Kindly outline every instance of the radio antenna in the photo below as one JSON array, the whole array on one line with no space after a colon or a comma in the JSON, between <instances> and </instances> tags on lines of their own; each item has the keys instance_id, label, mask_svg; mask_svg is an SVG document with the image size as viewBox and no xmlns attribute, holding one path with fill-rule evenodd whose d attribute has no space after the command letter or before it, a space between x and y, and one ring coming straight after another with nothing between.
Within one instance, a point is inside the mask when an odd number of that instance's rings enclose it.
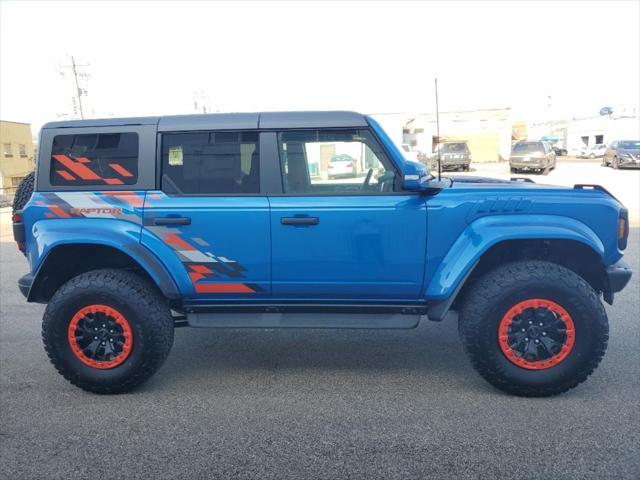
<instances>
[{"instance_id":1,"label":"radio antenna","mask_svg":"<svg viewBox=\"0 0 640 480\"><path fill-rule=\"evenodd\" d=\"M442 169L441 164L440 141L439 118L438 92L438 81L436 76L435 81L435 93L436 115L437 138L437 142L436 146L437 150L438 174L438 181L441 181L441 175Z\"/></svg>"}]
</instances>

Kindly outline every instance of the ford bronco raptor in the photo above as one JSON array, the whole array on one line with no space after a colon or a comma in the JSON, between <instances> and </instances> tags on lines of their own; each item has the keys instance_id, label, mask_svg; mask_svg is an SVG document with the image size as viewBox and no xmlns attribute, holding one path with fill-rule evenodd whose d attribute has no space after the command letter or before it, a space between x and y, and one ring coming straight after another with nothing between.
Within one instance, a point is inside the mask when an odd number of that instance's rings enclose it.
<instances>
[{"instance_id":1,"label":"ford bronco raptor","mask_svg":"<svg viewBox=\"0 0 640 480\"><path fill-rule=\"evenodd\" d=\"M600 297L610 304L632 275L622 258L628 235L628 212L608 191L596 185L546 186L519 180L505 181L474 177L434 179L423 164L407 161L372 117L350 112L281 112L177 116L53 122L41 128L36 172L25 179L16 196L13 224L15 240L28 259L30 270L18 283L28 302L47 303L42 326L43 343L53 365L72 384L95 393L123 393L144 382L160 367L169 354L176 326L207 327L414 328L422 318L438 321L457 311L460 338L474 368L493 386L516 395L543 396L558 394L578 385L593 372L605 353L609 323ZM357 163L356 177L335 179L328 172L335 155L347 155Z\"/></svg>"}]
</instances>

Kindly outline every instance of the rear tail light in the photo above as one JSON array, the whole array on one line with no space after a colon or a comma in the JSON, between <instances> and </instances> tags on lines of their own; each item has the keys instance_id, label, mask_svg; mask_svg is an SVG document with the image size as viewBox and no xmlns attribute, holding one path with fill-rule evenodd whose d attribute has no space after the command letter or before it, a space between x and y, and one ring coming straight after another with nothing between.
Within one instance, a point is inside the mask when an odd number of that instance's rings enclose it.
<instances>
[{"instance_id":1,"label":"rear tail light","mask_svg":"<svg viewBox=\"0 0 640 480\"><path fill-rule=\"evenodd\" d=\"M618 229L617 233L618 241L618 249L622 250L626 249L629 231L628 212L627 208L623 208L620 212L618 223Z\"/></svg>"},{"instance_id":2,"label":"rear tail light","mask_svg":"<svg viewBox=\"0 0 640 480\"><path fill-rule=\"evenodd\" d=\"M345 166L348 168L352 168L353 166L354 165L350 162Z\"/></svg>"},{"instance_id":3,"label":"rear tail light","mask_svg":"<svg viewBox=\"0 0 640 480\"><path fill-rule=\"evenodd\" d=\"M333 164L329 164L328 168L331 169L335 168L334 167L334 165Z\"/></svg>"},{"instance_id":4,"label":"rear tail light","mask_svg":"<svg viewBox=\"0 0 640 480\"><path fill-rule=\"evenodd\" d=\"M25 245L25 236L23 220L23 216L21 211L17 211L12 214L12 218L14 239L16 242L18 249L24 254L26 250Z\"/></svg>"}]
</instances>

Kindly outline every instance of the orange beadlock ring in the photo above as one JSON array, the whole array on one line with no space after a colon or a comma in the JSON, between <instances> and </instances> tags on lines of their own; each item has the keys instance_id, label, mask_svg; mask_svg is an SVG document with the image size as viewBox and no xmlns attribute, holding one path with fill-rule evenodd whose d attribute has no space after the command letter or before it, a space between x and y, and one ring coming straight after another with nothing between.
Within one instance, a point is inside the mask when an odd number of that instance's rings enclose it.
<instances>
[{"instance_id":1,"label":"orange beadlock ring","mask_svg":"<svg viewBox=\"0 0 640 480\"><path fill-rule=\"evenodd\" d=\"M98 369L112 369L122 364L128 357L132 351L133 343L133 333L130 324L122 314L115 309L109 306L96 304L87 306L78 311L72 318L67 330L67 336L70 347L75 356L85 365ZM125 338L122 346L122 350L114 357L109 360L96 360L86 355L78 343L78 338L77 331L81 320L86 319L87 315L101 313L105 315L123 330L119 335Z\"/></svg>"},{"instance_id":2,"label":"orange beadlock ring","mask_svg":"<svg viewBox=\"0 0 640 480\"><path fill-rule=\"evenodd\" d=\"M500 347L503 353L511 363L523 368L531 370L541 370L550 368L556 366L566 358L572 350L575 343L575 327L572 318L566 310L558 304L552 301L544 299L530 299L518 303L508 310L502 318L499 325L498 332L498 338ZM559 352L551 357L544 360L531 361L524 358L515 352L509 345L508 339L509 333L508 329L512 324L515 317L530 308L544 308L556 314L559 319L564 323L566 331L566 338Z\"/></svg>"}]
</instances>

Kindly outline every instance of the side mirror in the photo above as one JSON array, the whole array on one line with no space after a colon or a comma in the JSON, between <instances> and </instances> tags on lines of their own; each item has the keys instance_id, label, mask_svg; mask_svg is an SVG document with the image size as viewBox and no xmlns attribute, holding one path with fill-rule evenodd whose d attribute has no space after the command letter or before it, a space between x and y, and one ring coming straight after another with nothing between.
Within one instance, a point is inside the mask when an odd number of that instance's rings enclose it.
<instances>
[{"instance_id":1,"label":"side mirror","mask_svg":"<svg viewBox=\"0 0 640 480\"><path fill-rule=\"evenodd\" d=\"M403 189L411 191L424 191L428 189L430 176L427 166L421 163L409 161L406 161L403 168Z\"/></svg>"}]
</instances>

